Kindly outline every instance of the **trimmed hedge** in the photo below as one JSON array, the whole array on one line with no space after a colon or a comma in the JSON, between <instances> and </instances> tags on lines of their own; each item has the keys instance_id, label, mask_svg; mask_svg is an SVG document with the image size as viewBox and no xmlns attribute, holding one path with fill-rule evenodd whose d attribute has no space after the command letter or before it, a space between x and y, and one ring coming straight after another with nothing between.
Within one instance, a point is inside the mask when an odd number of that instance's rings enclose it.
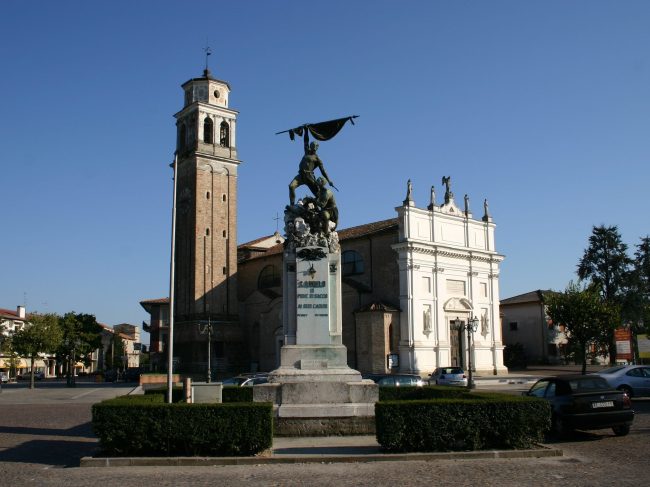
<instances>
[{"instance_id":1,"label":"trimmed hedge","mask_svg":"<svg viewBox=\"0 0 650 487\"><path fill-rule=\"evenodd\" d=\"M167 402L168 387L163 388L147 389L143 392L145 396L158 396L162 397L162 402ZM172 387L172 403L178 403L184 400L183 387Z\"/></svg>"},{"instance_id":2,"label":"trimmed hedge","mask_svg":"<svg viewBox=\"0 0 650 487\"><path fill-rule=\"evenodd\" d=\"M538 398L510 396L505 394L491 393L473 393L467 399L440 399L378 402L375 407L377 441L385 450L394 452L435 451L453 451L491 449L520 449L529 448L544 439L544 434L550 427L551 410L548 402Z\"/></svg>"},{"instance_id":3,"label":"trimmed hedge","mask_svg":"<svg viewBox=\"0 0 650 487\"><path fill-rule=\"evenodd\" d=\"M93 430L99 438L103 454L110 456L218 456L253 455L272 447L273 429L272 403L190 404L165 404L163 394L151 394L143 396L128 396L104 401L92 406Z\"/></svg>"},{"instance_id":4,"label":"trimmed hedge","mask_svg":"<svg viewBox=\"0 0 650 487\"><path fill-rule=\"evenodd\" d=\"M468 389L463 387L441 386L426 386L422 387L408 386L402 386L398 387L379 387L379 401L400 400L411 400L440 399L444 398L451 399L460 399L474 396Z\"/></svg>"},{"instance_id":5,"label":"trimmed hedge","mask_svg":"<svg viewBox=\"0 0 650 487\"><path fill-rule=\"evenodd\" d=\"M222 400L224 403L243 402L253 402L253 387L224 386L222 390ZM158 389L150 389L145 391L145 396L156 395L163 397L163 402L166 402L167 394L167 388L160 388ZM172 402L177 403L183 400L183 388L172 388Z\"/></svg>"},{"instance_id":6,"label":"trimmed hedge","mask_svg":"<svg viewBox=\"0 0 650 487\"><path fill-rule=\"evenodd\" d=\"M237 402L253 402L253 387L225 386L224 386L222 390L222 400L224 403Z\"/></svg>"}]
</instances>

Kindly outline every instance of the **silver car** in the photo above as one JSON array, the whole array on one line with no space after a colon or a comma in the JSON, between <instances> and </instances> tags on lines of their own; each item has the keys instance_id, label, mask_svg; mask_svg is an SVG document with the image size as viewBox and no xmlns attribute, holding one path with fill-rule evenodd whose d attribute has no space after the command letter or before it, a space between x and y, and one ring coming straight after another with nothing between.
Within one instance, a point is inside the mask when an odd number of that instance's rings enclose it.
<instances>
[{"instance_id":1,"label":"silver car","mask_svg":"<svg viewBox=\"0 0 650 487\"><path fill-rule=\"evenodd\" d=\"M440 367L435 369L433 373L430 374L429 383L431 385L466 386L468 385L468 380L462 368L458 367Z\"/></svg>"},{"instance_id":2,"label":"silver car","mask_svg":"<svg viewBox=\"0 0 650 487\"><path fill-rule=\"evenodd\" d=\"M622 365L605 369L595 374L606 379L610 386L619 390L626 392L629 397L650 396L650 366L634 365Z\"/></svg>"}]
</instances>

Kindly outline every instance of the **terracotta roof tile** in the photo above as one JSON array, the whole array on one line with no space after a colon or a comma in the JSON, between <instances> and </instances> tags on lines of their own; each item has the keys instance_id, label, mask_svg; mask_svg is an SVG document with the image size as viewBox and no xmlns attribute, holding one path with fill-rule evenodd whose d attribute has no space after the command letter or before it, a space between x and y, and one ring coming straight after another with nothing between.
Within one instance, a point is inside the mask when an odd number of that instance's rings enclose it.
<instances>
[{"instance_id":1,"label":"terracotta roof tile","mask_svg":"<svg viewBox=\"0 0 650 487\"><path fill-rule=\"evenodd\" d=\"M543 301L544 294L549 294L554 292L550 290L536 290L529 292L525 293L501 300L499 305L507 305L529 303L537 302L538 303Z\"/></svg>"},{"instance_id":2,"label":"terracotta roof tile","mask_svg":"<svg viewBox=\"0 0 650 487\"><path fill-rule=\"evenodd\" d=\"M352 227L338 231L339 239L340 242L363 237L377 233L394 229L397 230L398 222L397 218L384 220ZM270 256L282 253L284 248L282 243L272 246L265 252L251 256L247 259L244 260L244 262L256 259Z\"/></svg>"}]
</instances>

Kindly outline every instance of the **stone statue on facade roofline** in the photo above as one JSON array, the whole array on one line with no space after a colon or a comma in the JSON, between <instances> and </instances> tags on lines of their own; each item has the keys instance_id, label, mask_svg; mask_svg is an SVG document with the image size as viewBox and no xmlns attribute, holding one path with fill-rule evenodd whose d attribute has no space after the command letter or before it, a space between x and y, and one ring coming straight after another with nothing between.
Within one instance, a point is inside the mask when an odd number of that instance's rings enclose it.
<instances>
[{"instance_id":1,"label":"stone statue on facade roofline","mask_svg":"<svg viewBox=\"0 0 650 487\"><path fill-rule=\"evenodd\" d=\"M435 192L435 188L432 184L430 192L430 203L428 207L428 210L432 211L435 206L436 195Z\"/></svg>"},{"instance_id":2,"label":"stone statue on facade roofline","mask_svg":"<svg viewBox=\"0 0 650 487\"><path fill-rule=\"evenodd\" d=\"M445 200L445 204L447 204L452 200L454 196L452 191L451 190L451 176L443 176L442 179L442 183L446 188L445 194L444 197Z\"/></svg>"},{"instance_id":3,"label":"stone statue on facade roofline","mask_svg":"<svg viewBox=\"0 0 650 487\"><path fill-rule=\"evenodd\" d=\"M486 199L484 199L484 205L483 203L484 208L484 212L483 221L489 221L490 218L488 204L488 200Z\"/></svg>"},{"instance_id":4,"label":"stone statue on facade roofline","mask_svg":"<svg viewBox=\"0 0 650 487\"><path fill-rule=\"evenodd\" d=\"M466 193L464 196L464 211L466 216L468 216L470 214L469 203L469 197Z\"/></svg>"},{"instance_id":5,"label":"stone statue on facade roofline","mask_svg":"<svg viewBox=\"0 0 650 487\"><path fill-rule=\"evenodd\" d=\"M403 202L404 205L412 205L413 201L412 194L412 184L411 179L408 179L407 184L407 192L406 197Z\"/></svg>"}]
</instances>

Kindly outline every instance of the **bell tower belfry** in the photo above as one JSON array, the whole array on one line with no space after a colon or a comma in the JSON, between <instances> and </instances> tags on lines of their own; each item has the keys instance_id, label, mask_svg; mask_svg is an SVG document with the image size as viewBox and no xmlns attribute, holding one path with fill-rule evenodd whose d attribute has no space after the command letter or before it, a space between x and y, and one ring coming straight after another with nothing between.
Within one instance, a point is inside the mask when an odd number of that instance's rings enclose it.
<instances>
[{"instance_id":1,"label":"bell tower belfry","mask_svg":"<svg viewBox=\"0 0 650 487\"><path fill-rule=\"evenodd\" d=\"M237 111L229 108L230 87L228 83L214 78L206 66L202 77L190 79L182 85L184 96L184 107L176 114L177 138L176 150L177 170L174 313L175 327L175 355L179 357L178 371L189 373L205 371L207 360L207 336L199 333L206 324L214 325L211 335L213 340L211 363L219 365L219 359L228 360L229 343L241 341L241 331L238 324L236 219L237 211L237 172L240 162L237 157L236 134Z\"/></svg>"}]
</instances>

